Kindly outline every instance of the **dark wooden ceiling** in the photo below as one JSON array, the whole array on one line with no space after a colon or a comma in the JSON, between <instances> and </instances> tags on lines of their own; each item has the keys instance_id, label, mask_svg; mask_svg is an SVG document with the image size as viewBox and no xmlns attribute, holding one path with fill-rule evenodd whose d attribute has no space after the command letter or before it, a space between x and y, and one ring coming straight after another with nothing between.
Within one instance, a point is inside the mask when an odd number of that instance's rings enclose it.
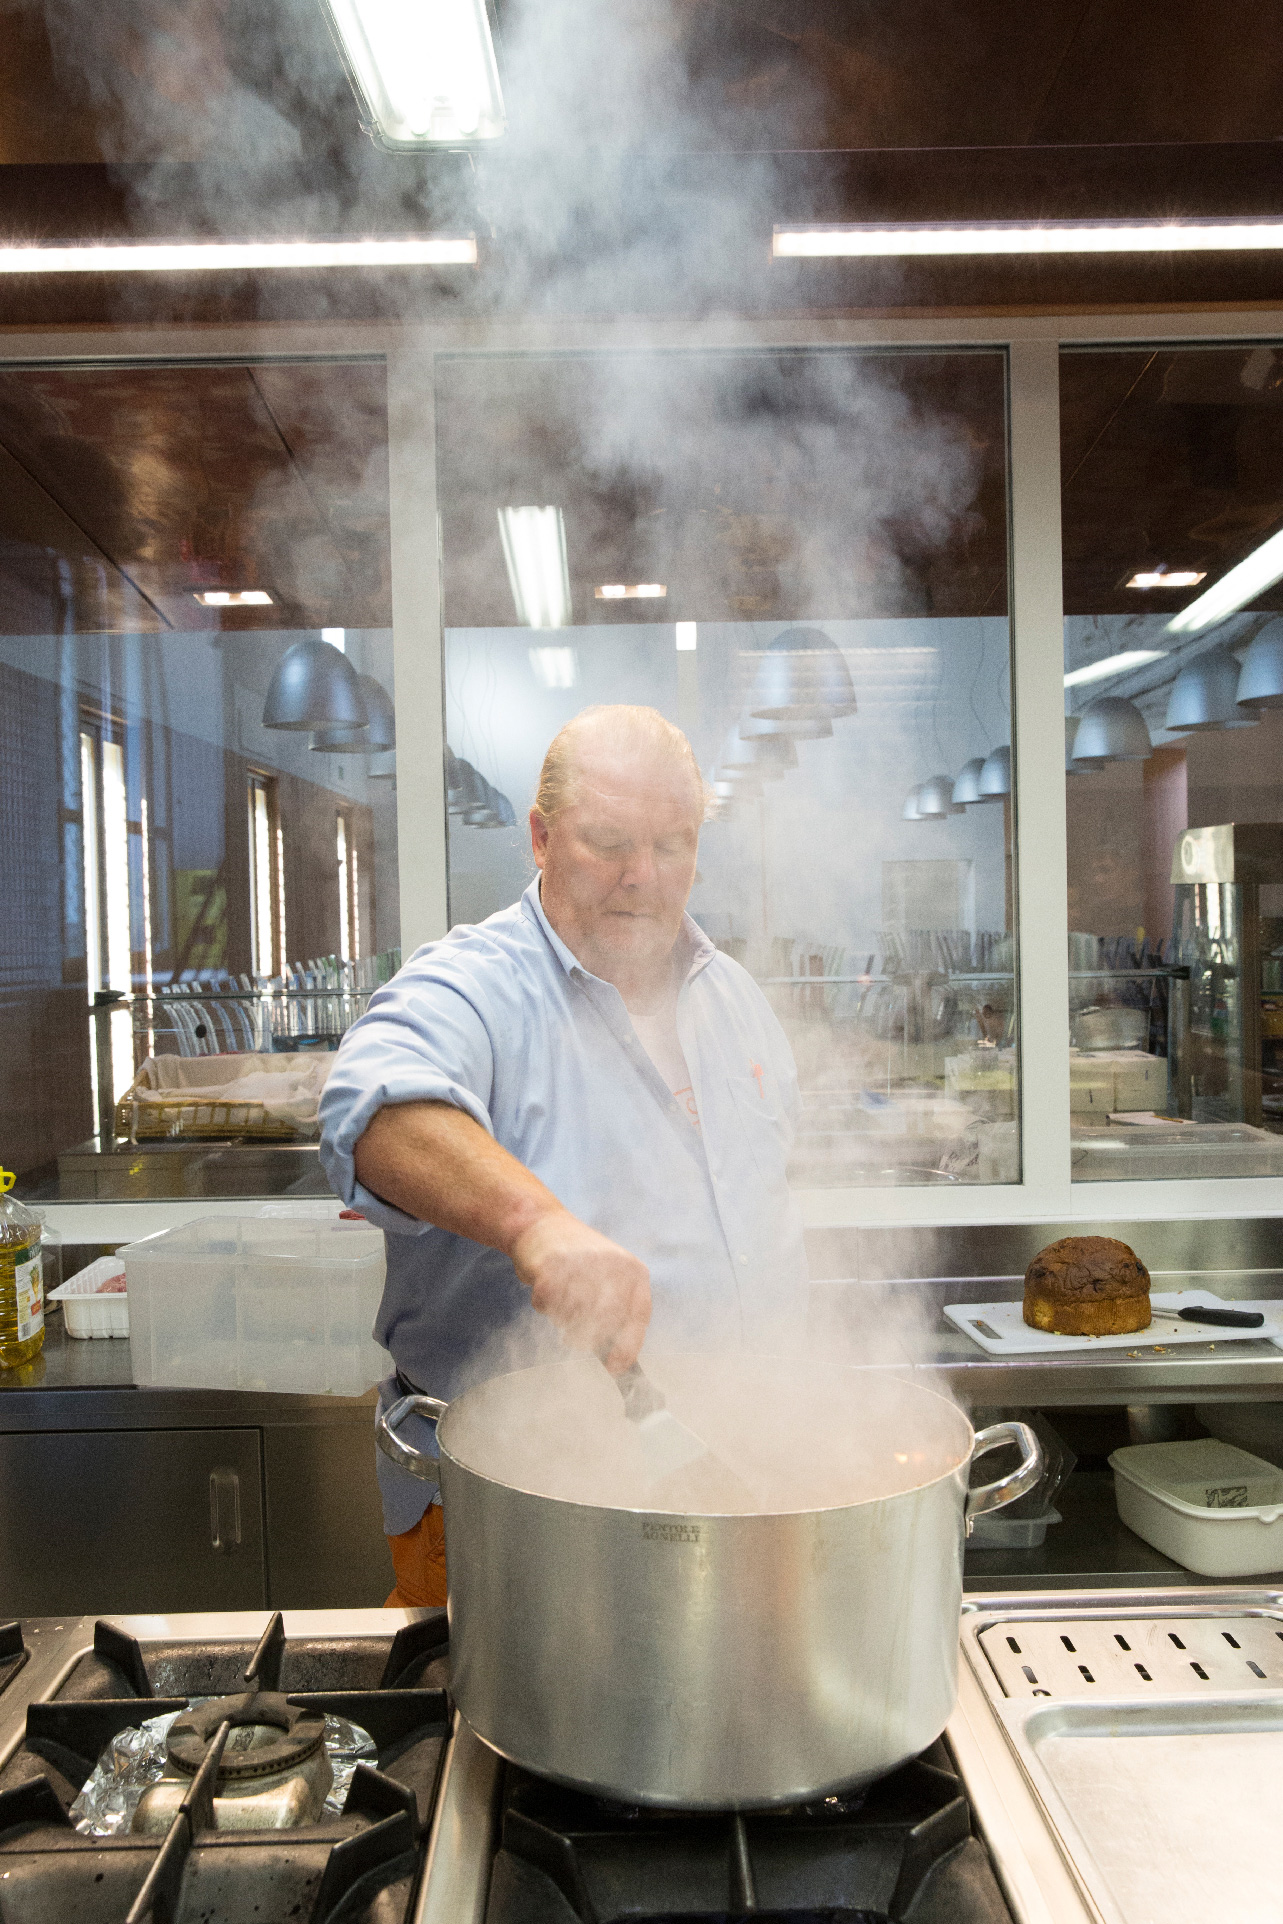
<instances>
[{"instance_id":1,"label":"dark wooden ceiling","mask_svg":"<svg viewBox=\"0 0 1283 1924\"><path fill-rule=\"evenodd\" d=\"M1140 591L1125 586L1135 572L1159 566L1203 571L1213 581L1283 525L1283 353L1263 346L1255 349L1144 349L1066 354L1061 361L1062 476L1065 608L1069 615L1102 613L1171 614L1186 604L1202 589ZM1278 584L1249 605L1262 610L1283 610L1283 586Z\"/></svg>"},{"instance_id":2,"label":"dark wooden ceiling","mask_svg":"<svg viewBox=\"0 0 1283 1924\"><path fill-rule=\"evenodd\" d=\"M1006 610L1005 400L1002 361L992 353L862 354L841 352L710 356L582 356L449 359L439 364L437 414L446 624L461 627L511 626L516 617L500 544L497 511L503 506L556 504L563 512L575 623L1001 614ZM640 581L664 584L665 600L597 600L597 585Z\"/></svg>"},{"instance_id":3,"label":"dark wooden ceiling","mask_svg":"<svg viewBox=\"0 0 1283 1924\"><path fill-rule=\"evenodd\" d=\"M390 625L386 396L382 364L345 362L334 364L88 369L50 368L0 372L0 632L47 633L69 618L76 629L129 631ZM196 592L211 588L268 590L272 606L212 611L195 601Z\"/></svg>"},{"instance_id":4,"label":"dark wooden ceiling","mask_svg":"<svg viewBox=\"0 0 1283 1924\"><path fill-rule=\"evenodd\" d=\"M685 145L738 149L856 149L1269 140L1283 136L1283 0L1046 0L1031 8L1000 0L681 0L497 0L501 44L510 54L504 79L516 122L549 80L530 50L590 48L583 81L601 96L565 118L566 141L574 145L578 127L663 146L678 126ZM251 0L13 0L0 15L0 162L192 160L219 148L226 137L228 108L243 114L251 96L314 148L332 143L339 120L356 121L351 97L315 0L280 0L269 10ZM680 97L658 97L649 87L655 73L680 79ZM263 113L257 121L264 147L281 134Z\"/></svg>"}]
</instances>

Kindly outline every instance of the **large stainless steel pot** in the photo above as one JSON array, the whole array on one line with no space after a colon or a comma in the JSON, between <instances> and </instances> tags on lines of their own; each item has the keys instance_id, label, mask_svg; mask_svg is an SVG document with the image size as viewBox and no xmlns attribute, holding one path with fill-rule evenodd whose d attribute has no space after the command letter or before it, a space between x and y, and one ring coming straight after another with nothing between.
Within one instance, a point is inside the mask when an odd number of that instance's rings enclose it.
<instances>
[{"instance_id":1,"label":"large stainless steel pot","mask_svg":"<svg viewBox=\"0 0 1283 1924\"><path fill-rule=\"evenodd\" d=\"M494 1453L484 1441L509 1432L526 1399L548 1394L552 1365L491 1379L447 1405L427 1396L406 1396L378 1418L378 1443L395 1462L440 1486L445 1511L453 1696L472 1730L503 1756L556 1780L645 1804L739 1809L795 1802L870 1781L921 1751L940 1734L954 1706L964 1538L972 1516L1002 1507L1032 1487L1042 1468L1037 1438L1023 1423L999 1423L976 1436L965 1415L936 1394L901 1381L879 1388L868 1371L849 1370L852 1420L870 1424L888 1452L926 1445L926 1480L898 1493L831 1508L746 1515L691 1515L559 1500L477 1467ZM971 1458L1013 1443L1022 1451L1016 1471L968 1494ZM412 1412L438 1419L439 1464L401 1441L396 1428Z\"/></svg>"}]
</instances>

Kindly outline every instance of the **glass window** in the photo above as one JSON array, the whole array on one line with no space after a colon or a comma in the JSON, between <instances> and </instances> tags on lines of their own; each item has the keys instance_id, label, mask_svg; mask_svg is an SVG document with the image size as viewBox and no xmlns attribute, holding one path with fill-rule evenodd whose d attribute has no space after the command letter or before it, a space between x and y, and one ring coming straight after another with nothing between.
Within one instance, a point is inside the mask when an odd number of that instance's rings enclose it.
<instances>
[{"instance_id":1,"label":"glass window","mask_svg":"<svg viewBox=\"0 0 1283 1924\"><path fill-rule=\"evenodd\" d=\"M1009 669L1005 357L995 353L837 351L442 357L437 364L437 415L444 593L451 920L471 923L514 901L533 876L526 819L543 755L558 727L590 702L653 704L690 735L712 794L690 910L711 937L758 978L791 1035L804 1102L795 1173L800 1181L835 1185L1019 1180Z\"/></svg>"},{"instance_id":2,"label":"glass window","mask_svg":"<svg viewBox=\"0 0 1283 1924\"><path fill-rule=\"evenodd\" d=\"M1066 351L1061 359L1073 1171L1076 1180L1283 1174L1283 538L1283 353L1268 345Z\"/></svg>"},{"instance_id":3,"label":"glass window","mask_svg":"<svg viewBox=\"0 0 1283 1924\"><path fill-rule=\"evenodd\" d=\"M326 1194L315 1147L315 1099L324 1057L396 960L399 934L394 787L385 378L381 364L352 363L38 368L0 370L0 868L6 913L0 943L0 1162L18 1173L20 1194L42 1200ZM336 868L336 820L346 847Z\"/></svg>"}]
</instances>

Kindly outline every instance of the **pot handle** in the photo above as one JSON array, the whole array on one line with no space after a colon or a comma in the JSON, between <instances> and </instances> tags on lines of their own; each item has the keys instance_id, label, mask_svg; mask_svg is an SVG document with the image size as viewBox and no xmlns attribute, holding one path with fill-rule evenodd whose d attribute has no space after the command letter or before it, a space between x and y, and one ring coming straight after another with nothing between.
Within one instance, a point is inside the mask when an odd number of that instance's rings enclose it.
<instances>
[{"instance_id":1,"label":"pot handle","mask_svg":"<svg viewBox=\"0 0 1283 1924\"><path fill-rule=\"evenodd\" d=\"M440 1399L424 1394L410 1394L402 1397L386 1410L380 1409L375 1420L376 1445L399 1467L423 1481L439 1485L438 1461L407 1443L396 1434L399 1425L412 1413L438 1422L449 1406Z\"/></svg>"},{"instance_id":2,"label":"pot handle","mask_svg":"<svg viewBox=\"0 0 1283 1924\"><path fill-rule=\"evenodd\" d=\"M973 1459L1005 1446L1014 1445L1022 1451L1022 1460L1017 1468L995 1482L974 1488L968 1492L965 1510L968 1535L975 1517L1003 1508L1027 1493L1039 1480L1044 1468L1042 1447L1036 1434L1029 1425L1018 1421L1004 1421L985 1428L975 1437Z\"/></svg>"}]
</instances>

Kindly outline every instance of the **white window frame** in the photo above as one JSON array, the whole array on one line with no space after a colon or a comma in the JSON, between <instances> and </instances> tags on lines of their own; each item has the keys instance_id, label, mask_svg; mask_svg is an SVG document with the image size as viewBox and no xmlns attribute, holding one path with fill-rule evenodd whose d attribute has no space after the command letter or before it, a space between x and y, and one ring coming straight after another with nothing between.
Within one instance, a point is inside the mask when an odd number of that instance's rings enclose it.
<instances>
[{"instance_id":1,"label":"white window frame","mask_svg":"<svg viewBox=\"0 0 1283 1924\"><path fill-rule=\"evenodd\" d=\"M1063 765L1063 632L1059 439L1060 346L1229 345L1283 340L1283 311L1179 313L1154 311L1063 316L718 318L697 322L464 321L405 326L395 324L209 325L141 331L111 328L9 334L0 350L0 365L206 362L307 357L380 356L388 376L391 575L395 695L400 736L417 747L399 763L396 791L403 954L446 932L447 825L444 788L443 643L435 458L434 376L436 356L458 352L840 346L931 348L995 346L1009 355L1014 798L1022 1085L1022 1179L1011 1185L815 1188L798 1192L806 1222L817 1227L1152 1220L1283 1215L1283 1177L1080 1183L1071 1182L1065 783L1046 774ZM50 1204L49 1219L69 1241L120 1241L201 1216L243 1214L244 1200Z\"/></svg>"}]
</instances>

